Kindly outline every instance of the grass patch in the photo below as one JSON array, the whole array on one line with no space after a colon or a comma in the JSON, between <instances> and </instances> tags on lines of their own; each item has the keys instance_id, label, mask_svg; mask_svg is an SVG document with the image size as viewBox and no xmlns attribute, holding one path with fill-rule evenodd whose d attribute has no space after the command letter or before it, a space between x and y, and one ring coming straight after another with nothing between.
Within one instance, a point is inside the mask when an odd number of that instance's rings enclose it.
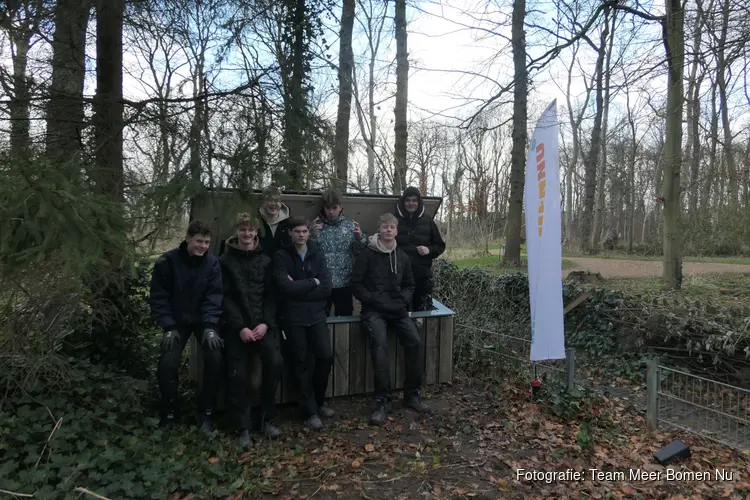
<instances>
[{"instance_id":1,"label":"grass patch","mask_svg":"<svg viewBox=\"0 0 750 500\"><path fill-rule=\"evenodd\" d=\"M678 295L686 299L695 300L709 299L714 303L729 307L745 307L750 299L750 273L704 273L699 275L690 275L685 278L681 290L665 292L664 283L661 277L637 278L611 278L606 281L604 288L622 291L636 296L645 295L656 296L663 294Z\"/></svg>"},{"instance_id":2,"label":"grass patch","mask_svg":"<svg viewBox=\"0 0 750 500\"><path fill-rule=\"evenodd\" d=\"M662 261L662 256L649 256L637 254L631 254L624 251L605 251L592 255L586 255L573 251L563 250L564 257L583 258L592 258L618 260L649 261ZM734 256L727 257L707 256L687 256L683 257L683 262L704 263L720 263L742 265L750 265L750 257Z\"/></svg>"},{"instance_id":3,"label":"grass patch","mask_svg":"<svg viewBox=\"0 0 750 500\"><path fill-rule=\"evenodd\" d=\"M528 262L526 254L522 253L520 266L512 266L504 264L498 255L487 255L479 257L471 257L451 260L451 262L461 269L477 267L486 267L490 266L499 270L517 271L522 270L526 270ZM572 261L563 259L561 269L568 269L575 268L576 264Z\"/></svg>"}]
</instances>

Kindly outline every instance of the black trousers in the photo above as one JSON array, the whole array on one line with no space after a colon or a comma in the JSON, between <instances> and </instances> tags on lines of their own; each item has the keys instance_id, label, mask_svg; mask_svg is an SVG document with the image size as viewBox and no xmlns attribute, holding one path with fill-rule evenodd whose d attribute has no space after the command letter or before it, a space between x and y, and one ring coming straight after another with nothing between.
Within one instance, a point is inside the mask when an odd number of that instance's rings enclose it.
<instances>
[{"instance_id":1,"label":"black trousers","mask_svg":"<svg viewBox=\"0 0 750 500\"><path fill-rule=\"evenodd\" d=\"M432 297L434 286L434 282L431 273L427 275L419 276L415 276L415 290L412 297L411 311L428 311L433 309Z\"/></svg>"},{"instance_id":2,"label":"black trousers","mask_svg":"<svg viewBox=\"0 0 750 500\"><path fill-rule=\"evenodd\" d=\"M332 305L335 311L335 316L352 316L354 313L353 297L351 287L347 286L348 287L334 288L329 296L326 307L326 314L330 316Z\"/></svg>"},{"instance_id":3,"label":"black trousers","mask_svg":"<svg viewBox=\"0 0 750 500\"><path fill-rule=\"evenodd\" d=\"M227 395L228 407L233 424L238 430L247 429L253 429L253 411L250 391L251 383L252 363L257 359L254 355L259 354L262 370L262 375L260 391L260 411L254 416L261 421L256 423L262 428L264 422L272 420L276 415L276 395L283 371L283 362L280 350L279 336L276 331L269 329L264 337L258 341L245 343L241 339L238 332L224 332L228 376L227 387Z\"/></svg>"},{"instance_id":4,"label":"black trousers","mask_svg":"<svg viewBox=\"0 0 750 500\"><path fill-rule=\"evenodd\" d=\"M333 366L333 355L329 332L326 322L322 322L309 326L287 326L284 330L286 338L288 360L289 364L288 368L297 393L299 406L306 418L318 412L318 407L324 403L330 373Z\"/></svg>"},{"instance_id":5,"label":"black trousers","mask_svg":"<svg viewBox=\"0 0 750 500\"><path fill-rule=\"evenodd\" d=\"M157 378L161 396L161 408L160 413L162 417L171 414L178 414L179 371L181 364L183 351L191 335L195 335L201 344L203 356L203 376L202 385L198 399L198 413L208 413L212 411L215 405L217 389L221 379L222 355L221 351L211 351L202 345L202 338L203 332L202 328L178 328L180 336L180 341L173 344L170 349L161 349L157 369Z\"/></svg>"},{"instance_id":6,"label":"black trousers","mask_svg":"<svg viewBox=\"0 0 750 500\"><path fill-rule=\"evenodd\" d=\"M363 328L369 334L374 374L375 398L387 401L392 399L388 342L388 330L395 332L404 350L405 371L404 392L404 397L418 392L421 388L422 380L423 355L421 341L414 322L407 316L394 319L385 317L378 313L370 312L362 317Z\"/></svg>"}]
</instances>

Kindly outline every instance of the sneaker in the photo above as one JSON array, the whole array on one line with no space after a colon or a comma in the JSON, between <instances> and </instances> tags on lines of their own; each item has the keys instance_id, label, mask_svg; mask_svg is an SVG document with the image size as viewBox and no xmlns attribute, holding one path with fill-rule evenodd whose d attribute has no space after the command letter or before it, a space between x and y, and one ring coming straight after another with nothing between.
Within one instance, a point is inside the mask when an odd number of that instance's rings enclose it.
<instances>
[{"instance_id":1,"label":"sneaker","mask_svg":"<svg viewBox=\"0 0 750 500\"><path fill-rule=\"evenodd\" d=\"M164 432L170 431L175 428L176 424L175 419L173 415L168 415L161 418L159 425L159 429Z\"/></svg>"},{"instance_id":2,"label":"sneaker","mask_svg":"<svg viewBox=\"0 0 750 500\"><path fill-rule=\"evenodd\" d=\"M329 406L325 403L324 404L319 406L318 411L318 413L321 417L326 418L330 418L334 417L335 413L335 411Z\"/></svg>"},{"instance_id":3,"label":"sneaker","mask_svg":"<svg viewBox=\"0 0 750 500\"><path fill-rule=\"evenodd\" d=\"M378 400L376 404L376 408L371 415L369 422L370 425L374 425L379 426L383 424L387 420L387 416L391 411L390 404L384 400Z\"/></svg>"},{"instance_id":4,"label":"sneaker","mask_svg":"<svg viewBox=\"0 0 750 500\"><path fill-rule=\"evenodd\" d=\"M251 435L248 429L242 429L239 436L238 441L238 447L240 450L244 450L248 449L252 446L252 442Z\"/></svg>"},{"instance_id":5,"label":"sneaker","mask_svg":"<svg viewBox=\"0 0 750 500\"><path fill-rule=\"evenodd\" d=\"M420 413L427 413L433 411L429 406L422 402L421 396L417 393L415 393L405 397L403 401L404 405Z\"/></svg>"},{"instance_id":6,"label":"sneaker","mask_svg":"<svg viewBox=\"0 0 750 500\"><path fill-rule=\"evenodd\" d=\"M269 422L265 422L263 425L263 433L266 438L271 439L278 439L281 435L281 430L277 427L273 425Z\"/></svg>"},{"instance_id":7,"label":"sneaker","mask_svg":"<svg viewBox=\"0 0 750 500\"><path fill-rule=\"evenodd\" d=\"M305 424L309 427L314 430L322 430L324 426L320 418L317 414L314 414L308 418L305 422Z\"/></svg>"},{"instance_id":8,"label":"sneaker","mask_svg":"<svg viewBox=\"0 0 750 500\"><path fill-rule=\"evenodd\" d=\"M210 434L213 430L213 428L210 415L200 415L197 425L199 431L204 434Z\"/></svg>"}]
</instances>

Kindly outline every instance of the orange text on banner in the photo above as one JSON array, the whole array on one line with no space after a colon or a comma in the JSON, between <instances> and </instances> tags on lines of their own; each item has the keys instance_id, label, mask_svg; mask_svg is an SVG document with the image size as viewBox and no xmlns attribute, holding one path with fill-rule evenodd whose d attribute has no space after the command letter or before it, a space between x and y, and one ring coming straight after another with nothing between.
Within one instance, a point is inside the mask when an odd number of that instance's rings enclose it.
<instances>
[{"instance_id":1,"label":"orange text on banner","mask_svg":"<svg viewBox=\"0 0 750 500\"><path fill-rule=\"evenodd\" d=\"M544 200L546 192L546 179L544 153L544 143L540 143L536 148L537 173L539 201L538 210L538 231L540 238L543 233L544 209Z\"/></svg>"}]
</instances>

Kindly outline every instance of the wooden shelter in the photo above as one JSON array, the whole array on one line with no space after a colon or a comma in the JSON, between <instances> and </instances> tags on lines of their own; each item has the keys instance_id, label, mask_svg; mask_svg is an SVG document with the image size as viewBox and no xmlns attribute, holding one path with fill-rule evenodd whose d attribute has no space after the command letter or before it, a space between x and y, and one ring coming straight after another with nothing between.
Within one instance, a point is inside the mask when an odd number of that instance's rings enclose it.
<instances>
[{"instance_id":1,"label":"wooden shelter","mask_svg":"<svg viewBox=\"0 0 750 500\"><path fill-rule=\"evenodd\" d=\"M334 355L334 364L328 386L328 397L367 394L374 390L372 360L369 342L361 326L361 318L357 315L329 317L327 321ZM435 300L433 310L410 313L411 318L418 319L420 335L424 352L424 385L451 382L453 375L453 337L455 312ZM237 213L245 211L256 211L260 205L260 190L244 194L234 190L210 191L197 199L191 212L191 219L201 219L212 223L216 237L212 239L211 251L218 254L223 242L234 233L234 221ZM347 217L358 221L363 231L368 235L376 232L377 220L381 214L394 212L398 196L392 195L346 194L344 198L344 212ZM318 215L321 208L321 193L282 192L282 200L294 216L304 215L311 221ZM397 339L389 334L389 342L392 386L394 390L403 389L404 369L403 349ZM202 377L202 354L194 335L190 345L190 375L200 384ZM277 399L281 403L291 401L294 397L285 372ZM434 217L442 200L438 197L424 197L425 211ZM255 387L260 385L260 364L257 362L253 377ZM360 306L355 299L355 314L360 310Z\"/></svg>"}]
</instances>

